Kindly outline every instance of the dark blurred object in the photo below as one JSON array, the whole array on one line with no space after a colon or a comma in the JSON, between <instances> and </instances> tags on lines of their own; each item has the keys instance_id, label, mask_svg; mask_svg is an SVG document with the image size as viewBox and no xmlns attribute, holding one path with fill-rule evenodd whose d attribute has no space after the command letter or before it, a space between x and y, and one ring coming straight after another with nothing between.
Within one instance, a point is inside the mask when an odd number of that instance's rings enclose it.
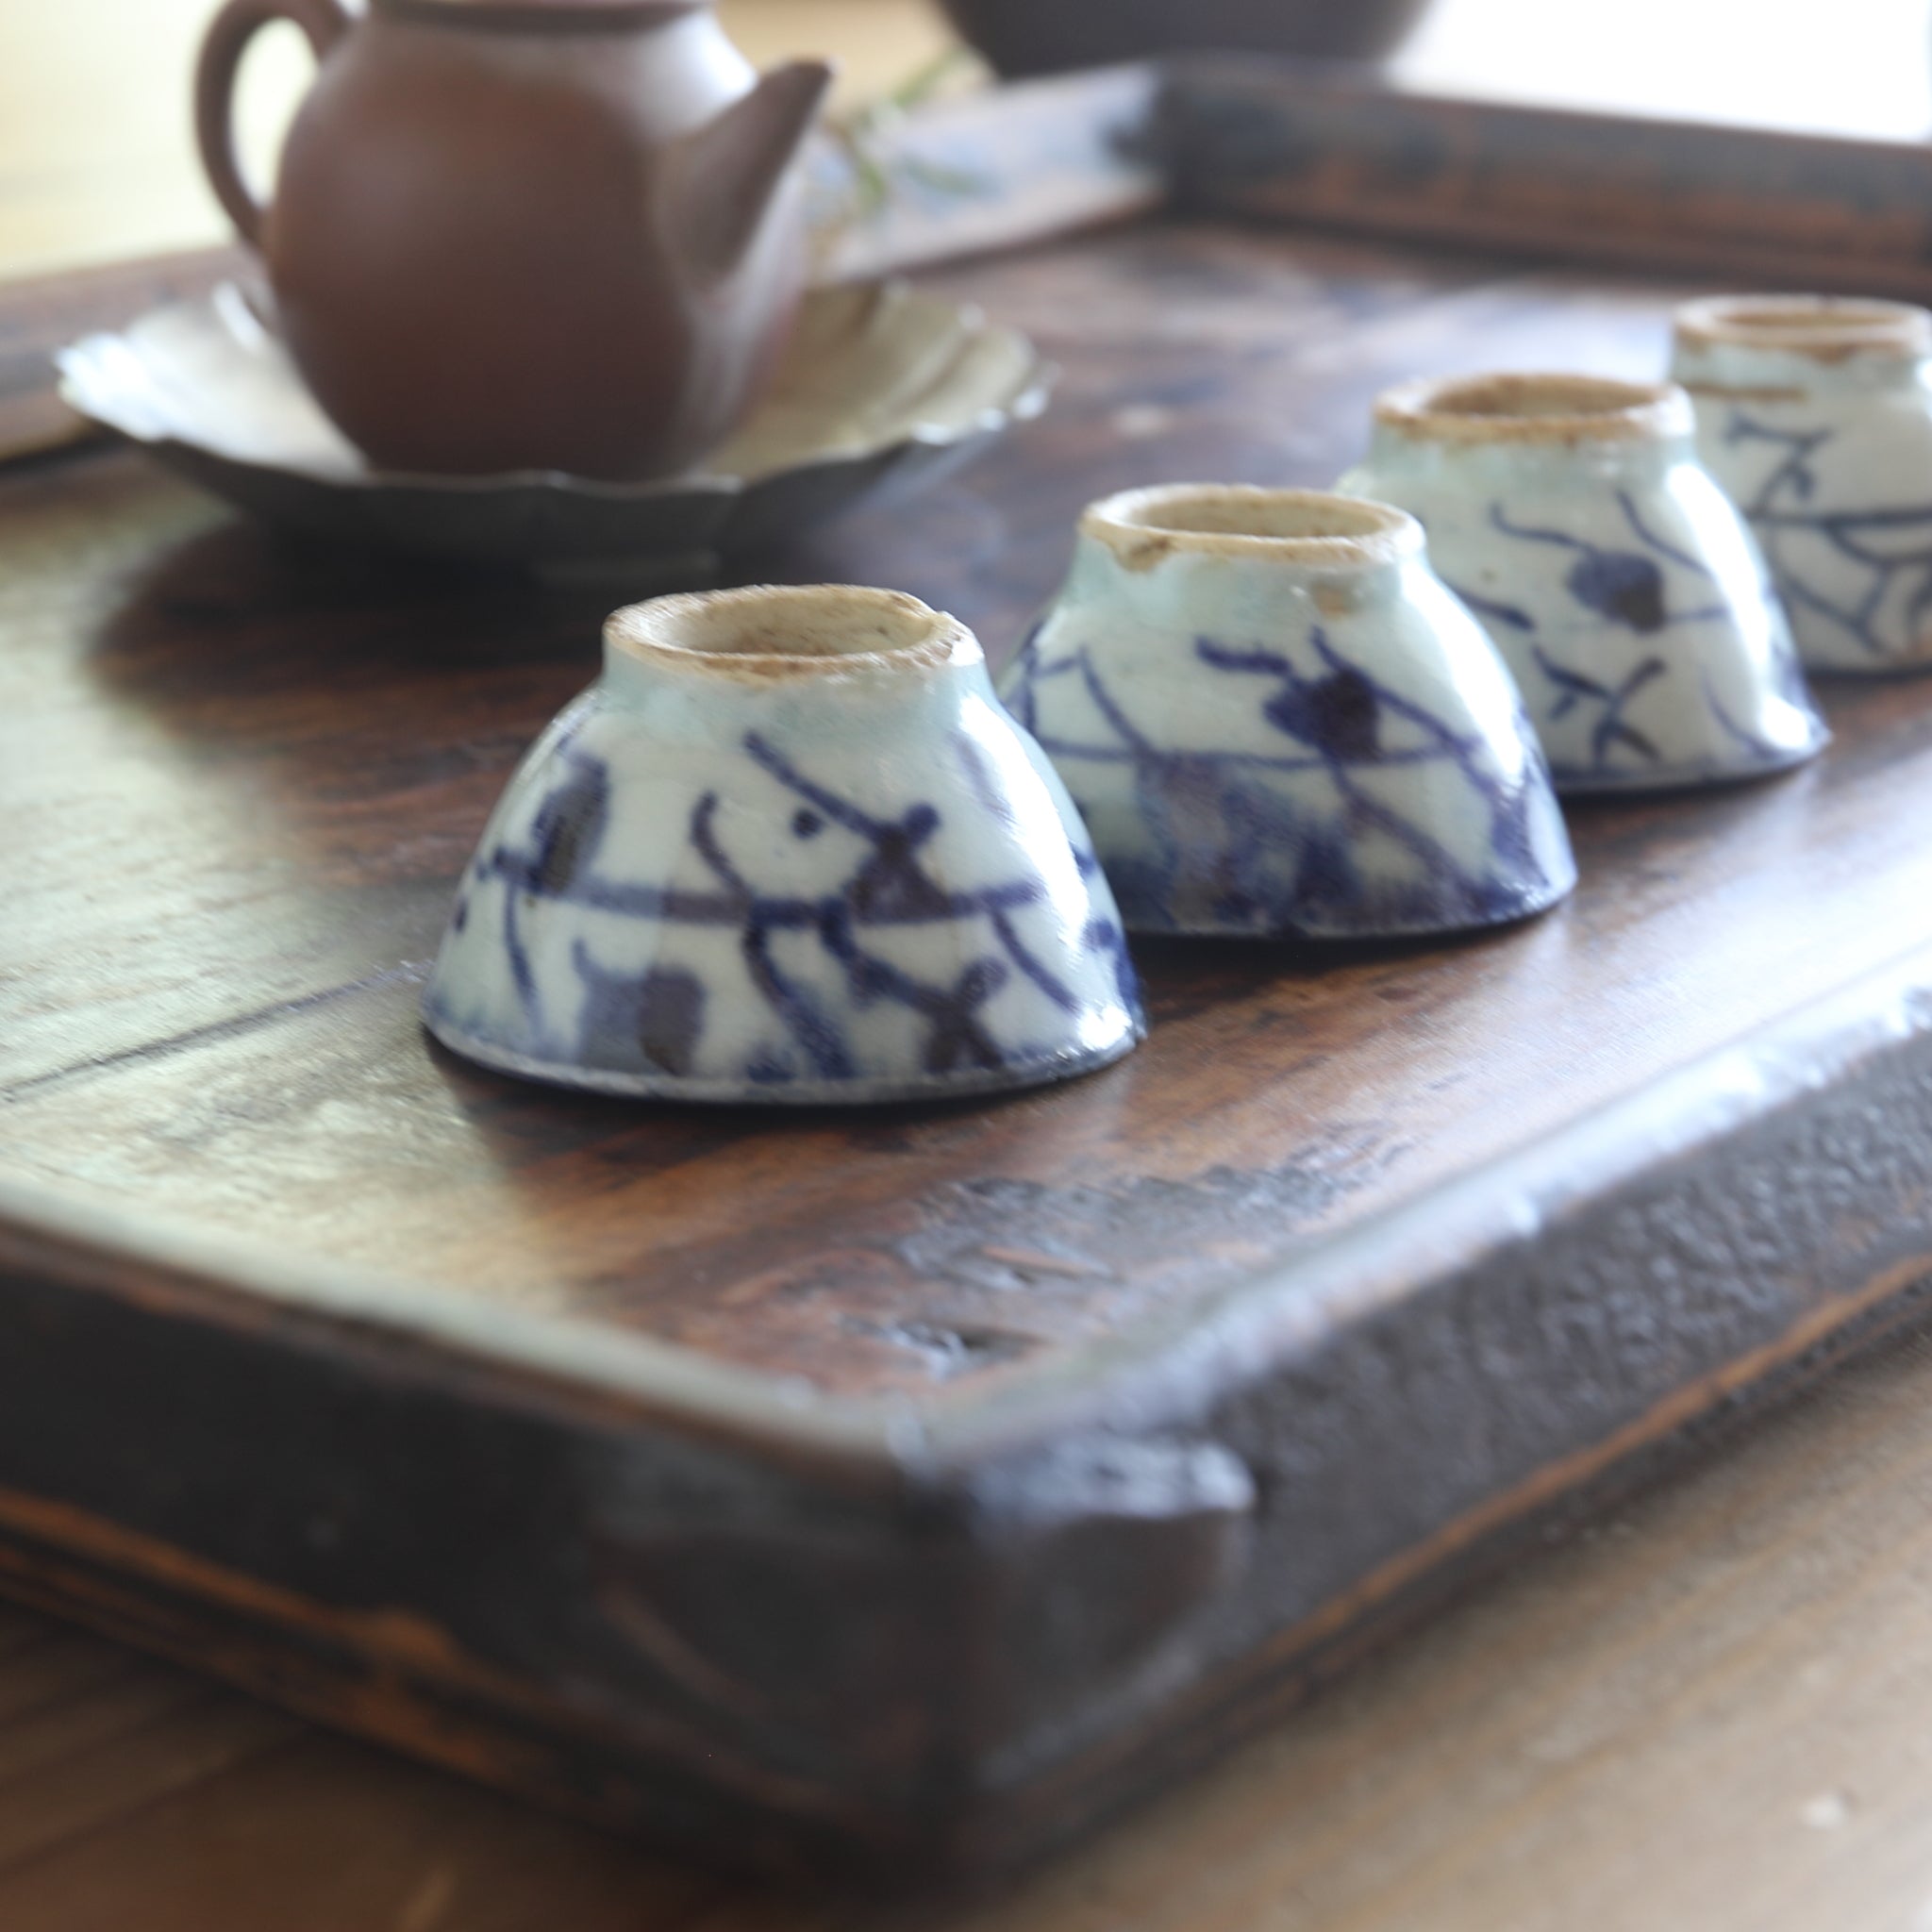
<instances>
[{"instance_id":1,"label":"dark blurred object","mask_svg":"<svg viewBox=\"0 0 1932 1932\"><path fill-rule=\"evenodd\" d=\"M941 0L961 35L1004 76L1038 75L1189 50L1263 50L1276 53L1363 59L1379 58L1394 50L1419 20L1432 0Z\"/></svg>"}]
</instances>

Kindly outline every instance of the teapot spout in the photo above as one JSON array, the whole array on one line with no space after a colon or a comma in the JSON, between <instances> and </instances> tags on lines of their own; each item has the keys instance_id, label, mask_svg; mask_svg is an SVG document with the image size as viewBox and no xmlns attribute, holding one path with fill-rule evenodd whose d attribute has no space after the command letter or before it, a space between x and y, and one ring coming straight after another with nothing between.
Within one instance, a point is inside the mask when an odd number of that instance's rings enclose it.
<instances>
[{"instance_id":1,"label":"teapot spout","mask_svg":"<svg viewBox=\"0 0 1932 1932\"><path fill-rule=\"evenodd\" d=\"M823 61L797 61L766 73L754 88L705 125L681 138L658 162L658 204L665 238L685 277L700 289L730 275L749 253L815 120L835 75Z\"/></svg>"}]
</instances>

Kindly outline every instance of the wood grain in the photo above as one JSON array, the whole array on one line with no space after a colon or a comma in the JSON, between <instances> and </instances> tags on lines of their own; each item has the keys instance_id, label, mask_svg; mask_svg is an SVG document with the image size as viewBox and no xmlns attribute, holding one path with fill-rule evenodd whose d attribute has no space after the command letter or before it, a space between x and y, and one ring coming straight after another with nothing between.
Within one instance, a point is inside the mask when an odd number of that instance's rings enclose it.
<instances>
[{"instance_id":1,"label":"wood grain","mask_svg":"<svg viewBox=\"0 0 1932 1932\"><path fill-rule=\"evenodd\" d=\"M476 1073L423 1042L414 999L471 839L523 744L590 671L598 616L611 599L294 545L239 524L122 454L0 480L0 784L9 789L0 1177L18 1211L0 1234L0 1583L441 1762L728 1856L975 1868L1037 1848L1185 1768L1424 1608L1458 1577L1674 1448L1687 1425L1815 1369L1850 1335L1915 1308L1932 1264L1932 902L1917 800L1932 772L1932 690L1906 682L1834 692L1832 757L1781 783L1578 812L1584 889L1550 920L1441 948L1144 947L1155 1039L1096 1078L996 1104L786 1118L576 1101ZM1177 225L1127 231L932 279L1034 329L1070 367L1062 406L958 482L735 565L745 578L886 581L959 610L1002 656L1062 569L1073 515L1088 495L1168 475L1321 482L1354 457L1374 391L1416 370L1538 362L1648 374L1674 291L1455 257Z\"/></svg>"},{"instance_id":2,"label":"wood grain","mask_svg":"<svg viewBox=\"0 0 1932 1932\"><path fill-rule=\"evenodd\" d=\"M582 1313L853 1393L982 1383L1370 1218L1829 990L1932 934L1932 865L1912 811L1932 723L1908 686L1849 687L1832 699L1841 752L1781 785L1574 816L1586 882L1574 904L1524 930L1438 949L1144 947L1158 1037L1105 1076L989 1108L787 1122L557 1098L418 1049L415 1003L457 871L521 746L591 673L601 603L277 545L130 462L93 466L51 494L28 477L3 498L20 557L1 609L33 616L5 666L10 768L28 819L18 886L42 916L15 923L8 962L28 994L1 1071L19 1173L139 1193L146 1208L539 1309ZM1003 658L1062 567L1070 525L1088 495L1165 475L1324 482L1353 456L1372 394L1420 365L1560 358L1634 375L1657 365L1671 291L1593 292L1558 275L1482 276L1481 263L1166 230L938 278L1032 329L1071 371L1058 412L934 498L741 566L745 575L887 581L958 611ZM1831 920L1785 918L1786 894L1834 904ZM1210 375L1197 359L1202 330L1226 360ZM67 724L54 738L35 716L52 698ZM961 1189L985 1174L1007 1179L1004 1196Z\"/></svg>"},{"instance_id":3,"label":"wood grain","mask_svg":"<svg viewBox=\"0 0 1932 1932\"><path fill-rule=\"evenodd\" d=\"M316 1733L227 1692L19 1612L0 1612L0 1920L13 1932L256 1932L267 1923L300 1932L1645 1932L1685 1924L1708 1932L1912 1932L1932 1897L1932 1857L1922 1827L1932 1782L1924 1714L1932 1685L1925 1497L1932 1485L1932 1347L1922 1339L1872 1355L1580 1534L1525 1559L1217 1768L1038 1874L974 1903L885 1906L834 1893L767 1890L719 1881L355 1743Z\"/></svg>"}]
</instances>

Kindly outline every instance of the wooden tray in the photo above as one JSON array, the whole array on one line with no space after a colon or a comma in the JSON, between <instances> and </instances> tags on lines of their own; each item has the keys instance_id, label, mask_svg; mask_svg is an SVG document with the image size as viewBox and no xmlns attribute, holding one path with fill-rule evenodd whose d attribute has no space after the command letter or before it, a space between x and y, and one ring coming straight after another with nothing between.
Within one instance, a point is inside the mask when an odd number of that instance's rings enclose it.
<instances>
[{"instance_id":1,"label":"wooden tray","mask_svg":"<svg viewBox=\"0 0 1932 1932\"><path fill-rule=\"evenodd\" d=\"M724 1857L936 1874L1031 1853L1257 1719L1513 1540L1912 1306L1932 1261L1932 682L1832 686L1830 755L1777 783L1574 814L1585 883L1571 907L1521 929L1455 945L1345 951L1178 943L1140 947L1156 1030L1144 1051L1078 1084L991 1104L774 1119L575 1099L482 1074L425 1042L415 1004L459 870L511 762L591 670L602 600L280 543L119 452L17 465L0 486L0 1587L443 1764ZM1162 476L1323 482L1357 452L1373 391L1413 372L1518 364L1654 372L1672 291L1457 257L1198 225L1148 225L930 279L1033 331L1067 370L1058 408L940 491L742 565L744 575L884 581L955 608L1003 656L1055 581L1084 499Z\"/></svg>"}]
</instances>

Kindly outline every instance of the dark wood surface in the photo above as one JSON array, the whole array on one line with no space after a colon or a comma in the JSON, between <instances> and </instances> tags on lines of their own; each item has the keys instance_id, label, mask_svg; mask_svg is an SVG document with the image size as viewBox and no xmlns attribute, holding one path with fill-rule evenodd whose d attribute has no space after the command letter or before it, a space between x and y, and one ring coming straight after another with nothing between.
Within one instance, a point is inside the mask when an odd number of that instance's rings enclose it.
<instances>
[{"instance_id":1,"label":"dark wood surface","mask_svg":"<svg viewBox=\"0 0 1932 1932\"><path fill-rule=\"evenodd\" d=\"M1832 988L1932 932L1917 914L1932 867L1908 804L1924 722L1913 688L1881 685L1834 695L1841 751L1782 785L1575 815L1587 888L1553 920L1449 947L1346 954L1284 947L1142 946L1158 1038L1119 1070L1046 1093L967 1109L823 1116L804 1124L558 1097L482 1074L421 1042L414 1006L458 872L511 763L541 723L592 675L604 594L572 598L336 554L288 550L130 459L23 474L7 488L10 558L8 774L20 838L8 942L21 1008L8 1035L4 1087L16 1173L107 1189L153 1211L538 1310L576 1312L839 1391L930 1392L1002 1377L1135 1311L1193 1298L1513 1147ZM1370 250L1156 230L938 279L1036 332L1069 373L1055 414L924 502L858 518L791 556L745 560L748 574L888 582L958 611L1002 659L1064 563L1073 519L1090 495L1168 475L1324 483L1355 454L1375 389L1424 367L1567 363L1647 375L1661 362L1663 297ZM1829 895L1833 918L1792 920L1790 901Z\"/></svg>"},{"instance_id":2,"label":"dark wood surface","mask_svg":"<svg viewBox=\"0 0 1932 1932\"><path fill-rule=\"evenodd\" d=\"M89 439L100 433L68 408L56 394L52 352L92 330L119 325L146 306L200 293L241 267L238 251L223 248L189 252L8 284L0 300L0 463Z\"/></svg>"},{"instance_id":3,"label":"dark wood surface","mask_svg":"<svg viewBox=\"0 0 1932 1932\"><path fill-rule=\"evenodd\" d=\"M1790 930L1776 942L1816 975L1739 973L1765 941L1755 927L1710 942L1710 882L1741 864L1762 882L1814 777L1699 808L1726 833L1670 897L1682 928L1642 924L1646 981L1579 924L1635 924L1626 885L1536 928L1446 950L1349 958L1265 948L1148 949L1158 1042L1108 1076L967 1112L826 1115L806 1124L559 1098L480 1074L420 1043L414 1004L456 875L510 765L538 725L591 675L606 594L575 599L349 557L286 550L132 459L24 474L8 486L13 641L5 664L18 866L8 942L24 1008L8 1032L5 1086L19 1171L126 1191L148 1209L538 1308L574 1310L841 1390L918 1389L1002 1374L1065 1338L1103 1331L1129 1307L1198 1292L1307 1236L1362 1217L1839 980L1871 958L1858 935ZM1352 454L1370 394L1429 358L1545 359L1561 293L1483 278L1480 267L1173 234L1138 236L946 279L1037 332L1071 373L1056 415L924 502L858 519L795 556L746 561L751 573L889 582L958 611L1002 658L1063 563L1073 519L1089 494L1167 475L1323 481ZM1657 347L1655 304L1590 316L1576 297L1568 356L1639 367ZM987 1171L1040 1191L1024 1204L959 1191ZM1714 1033L1696 987L1736 986ZM1458 1091L1478 1076L1499 1105L1473 1110ZM1625 841L1630 814L1583 827ZM1894 875L1874 853L1871 890L1890 891ZM1562 998L1548 991L1550 955L1564 959Z\"/></svg>"},{"instance_id":4,"label":"dark wood surface","mask_svg":"<svg viewBox=\"0 0 1932 1932\"><path fill-rule=\"evenodd\" d=\"M460 864L520 749L591 672L602 596L290 546L120 454L19 466L0 485L0 983L1 1583L345 1724L559 1802L738 1855L974 1863L1050 1840L1298 1689L1485 1548L1911 1301L1932 1186L1919 957L1932 940L1932 870L1918 803L1932 774L1932 687L1835 687L1829 758L1769 786L1575 813L1584 884L1573 905L1524 929L1435 949L1141 948L1155 1037L1121 1067L1057 1091L983 1106L767 1119L566 1098L481 1074L425 1043L414 1005ZM1058 407L941 491L855 518L741 575L888 582L958 611L1002 658L1063 566L1073 516L1092 494L1165 476L1322 483L1356 456L1373 392L1413 373L1521 365L1654 374L1674 292L1499 262L1210 227L1150 226L932 277L1034 332L1068 371Z\"/></svg>"},{"instance_id":5,"label":"dark wood surface","mask_svg":"<svg viewBox=\"0 0 1932 1932\"><path fill-rule=\"evenodd\" d=\"M24 1612L0 1612L0 1924L23 1932L1899 1932L1932 1895L1932 1768L1922 1720L1932 1687L1932 1355L1923 1339L1850 1367L1558 1547L1545 1547L1231 1756L1022 1882L962 1907L874 1906L848 1895L722 1879L288 1717L217 1685Z\"/></svg>"}]
</instances>

